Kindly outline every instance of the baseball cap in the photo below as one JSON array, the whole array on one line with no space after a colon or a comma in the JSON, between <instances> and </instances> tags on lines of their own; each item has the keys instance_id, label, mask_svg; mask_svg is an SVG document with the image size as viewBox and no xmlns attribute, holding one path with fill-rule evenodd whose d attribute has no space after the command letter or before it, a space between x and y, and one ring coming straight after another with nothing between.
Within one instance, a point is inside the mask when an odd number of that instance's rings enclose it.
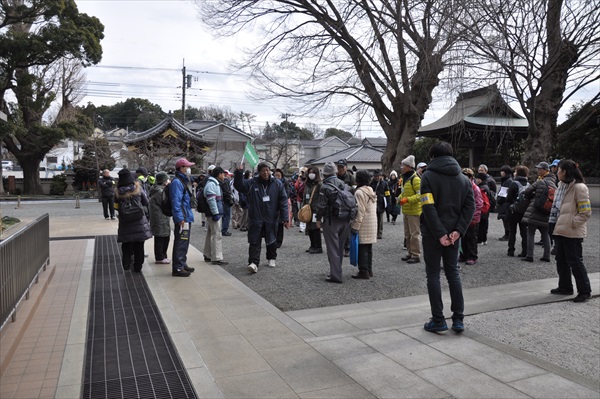
<instances>
[{"instance_id":1,"label":"baseball cap","mask_svg":"<svg viewBox=\"0 0 600 399\"><path fill-rule=\"evenodd\" d=\"M182 167L186 167L195 165L196 164L189 161L185 158L182 158L178 160L175 165L175 168L178 169Z\"/></svg>"},{"instance_id":2,"label":"baseball cap","mask_svg":"<svg viewBox=\"0 0 600 399\"><path fill-rule=\"evenodd\" d=\"M549 168L549 164L546 162L541 162L536 165L536 168L541 169L543 169L548 170Z\"/></svg>"},{"instance_id":3,"label":"baseball cap","mask_svg":"<svg viewBox=\"0 0 600 399\"><path fill-rule=\"evenodd\" d=\"M550 166L555 167L553 166L558 166L558 165L560 161L560 159L554 159Z\"/></svg>"},{"instance_id":4,"label":"baseball cap","mask_svg":"<svg viewBox=\"0 0 600 399\"><path fill-rule=\"evenodd\" d=\"M341 159L336 162L336 165L341 166L347 166L347 161L345 159Z\"/></svg>"},{"instance_id":5,"label":"baseball cap","mask_svg":"<svg viewBox=\"0 0 600 399\"><path fill-rule=\"evenodd\" d=\"M144 176L148 176L149 175L148 170L144 167L139 167L136 171L135 173L140 174Z\"/></svg>"},{"instance_id":6,"label":"baseball cap","mask_svg":"<svg viewBox=\"0 0 600 399\"><path fill-rule=\"evenodd\" d=\"M417 168L420 168L425 167L428 165L424 162L420 162L419 164L418 162Z\"/></svg>"}]
</instances>

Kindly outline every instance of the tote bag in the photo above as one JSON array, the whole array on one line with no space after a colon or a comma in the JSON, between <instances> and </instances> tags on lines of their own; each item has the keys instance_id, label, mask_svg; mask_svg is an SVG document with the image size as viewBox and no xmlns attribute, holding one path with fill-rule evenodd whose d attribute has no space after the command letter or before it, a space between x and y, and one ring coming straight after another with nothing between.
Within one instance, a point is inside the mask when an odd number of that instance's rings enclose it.
<instances>
[{"instance_id":1,"label":"tote bag","mask_svg":"<svg viewBox=\"0 0 600 399\"><path fill-rule=\"evenodd\" d=\"M358 233L351 233L350 242L350 251L349 249L350 264L354 266L358 266L358 262L359 242L359 238Z\"/></svg>"}]
</instances>

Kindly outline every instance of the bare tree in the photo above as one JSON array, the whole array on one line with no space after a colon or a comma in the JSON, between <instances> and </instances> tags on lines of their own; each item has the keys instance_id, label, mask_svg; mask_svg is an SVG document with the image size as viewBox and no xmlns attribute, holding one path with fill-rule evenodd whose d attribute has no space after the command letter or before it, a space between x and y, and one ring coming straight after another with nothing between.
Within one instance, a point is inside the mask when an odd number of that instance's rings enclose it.
<instances>
[{"instance_id":1,"label":"bare tree","mask_svg":"<svg viewBox=\"0 0 600 399\"><path fill-rule=\"evenodd\" d=\"M242 1L238 0L207 1L195 0L204 24L223 35L233 35L251 28L264 39L254 48L248 50L246 57L234 66L249 72L260 89L256 91L262 99L284 96L304 105L302 112L307 115L324 108L334 109L333 118L371 110L388 138L387 147L382 158L383 169L399 168L400 161L411 152L420 123L432 100L432 91L438 84L448 53L460 39L464 28L455 23L456 19L469 20L460 1L432 0L327 0L321 1L305 0Z\"/></svg>"},{"instance_id":2,"label":"bare tree","mask_svg":"<svg viewBox=\"0 0 600 399\"><path fill-rule=\"evenodd\" d=\"M470 26L473 37L470 50L484 61L473 64L479 75L495 79L503 79L509 83L509 92L518 103L529 124L526 146L522 162L529 166L548 158L555 135L559 111L572 96L586 86L600 79L600 0L477 0L474 4L481 24ZM590 103L600 98L600 93L595 92L590 99Z\"/></svg>"}]
</instances>

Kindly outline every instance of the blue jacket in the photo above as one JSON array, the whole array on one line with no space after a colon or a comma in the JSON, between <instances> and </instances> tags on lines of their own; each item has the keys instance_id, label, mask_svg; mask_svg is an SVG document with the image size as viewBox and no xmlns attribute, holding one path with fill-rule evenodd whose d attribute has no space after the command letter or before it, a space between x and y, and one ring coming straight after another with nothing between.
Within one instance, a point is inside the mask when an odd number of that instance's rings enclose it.
<instances>
[{"instance_id":1,"label":"blue jacket","mask_svg":"<svg viewBox=\"0 0 600 399\"><path fill-rule=\"evenodd\" d=\"M177 171L175 176L179 178L174 178L170 184L169 192L172 204L173 223L178 224L182 221L190 223L194 222L194 215L191 207L191 203L189 191L184 186L180 179L186 182L190 181L189 177L183 173Z\"/></svg>"},{"instance_id":2,"label":"blue jacket","mask_svg":"<svg viewBox=\"0 0 600 399\"><path fill-rule=\"evenodd\" d=\"M234 176L234 187L241 193L246 195L249 203L248 212L248 242L251 244L261 243L262 238L260 233L264 224L265 230L265 240L267 245L275 243L278 224L288 220L288 198L284 187L281 181L272 177L264 183L260 177L244 180L242 170L236 170ZM269 201L264 201L267 196Z\"/></svg>"},{"instance_id":3,"label":"blue jacket","mask_svg":"<svg viewBox=\"0 0 600 399\"><path fill-rule=\"evenodd\" d=\"M215 178L211 176L206 182L204 188L204 195L206 199L209 206L209 212L207 212L207 215L223 215L223 203L222 196L221 183Z\"/></svg>"}]
</instances>

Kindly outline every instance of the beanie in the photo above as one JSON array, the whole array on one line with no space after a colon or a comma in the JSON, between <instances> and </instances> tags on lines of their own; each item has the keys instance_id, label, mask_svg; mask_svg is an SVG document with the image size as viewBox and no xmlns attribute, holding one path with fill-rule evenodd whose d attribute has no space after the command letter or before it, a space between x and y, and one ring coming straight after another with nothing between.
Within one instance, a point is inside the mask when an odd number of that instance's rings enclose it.
<instances>
[{"instance_id":1,"label":"beanie","mask_svg":"<svg viewBox=\"0 0 600 399\"><path fill-rule=\"evenodd\" d=\"M168 174L165 172L162 171L156 174L156 184L164 184L169 178Z\"/></svg>"},{"instance_id":2,"label":"beanie","mask_svg":"<svg viewBox=\"0 0 600 399\"><path fill-rule=\"evenodd\" d=\"M401 163L414 169L415 167L415 158L413 155L409 155L407 158L403 159Z\"/></svg>"},{"instance_id":3,"label":"beanie","mask_svg":"<svg viewBox=\"0 0 600 399\"><path fill-rule=\"evenodd\" d=\"M124 168L125 169L121 169L118 173L118 187L126 186L130 185L134 183L134 177L133 175L128 169Z\"/></svg>"},{"instance_id":4,"label":"beanie","mask_svg":"<svg viewBox=\"0 0 600 399\"><path fill-rule=\"evenodd\" d=\"M332 162L326 162L323 168L323 175L328 176L332 175L336 173L337 169L334 163Z\"/></svg>"}]
</instances>

